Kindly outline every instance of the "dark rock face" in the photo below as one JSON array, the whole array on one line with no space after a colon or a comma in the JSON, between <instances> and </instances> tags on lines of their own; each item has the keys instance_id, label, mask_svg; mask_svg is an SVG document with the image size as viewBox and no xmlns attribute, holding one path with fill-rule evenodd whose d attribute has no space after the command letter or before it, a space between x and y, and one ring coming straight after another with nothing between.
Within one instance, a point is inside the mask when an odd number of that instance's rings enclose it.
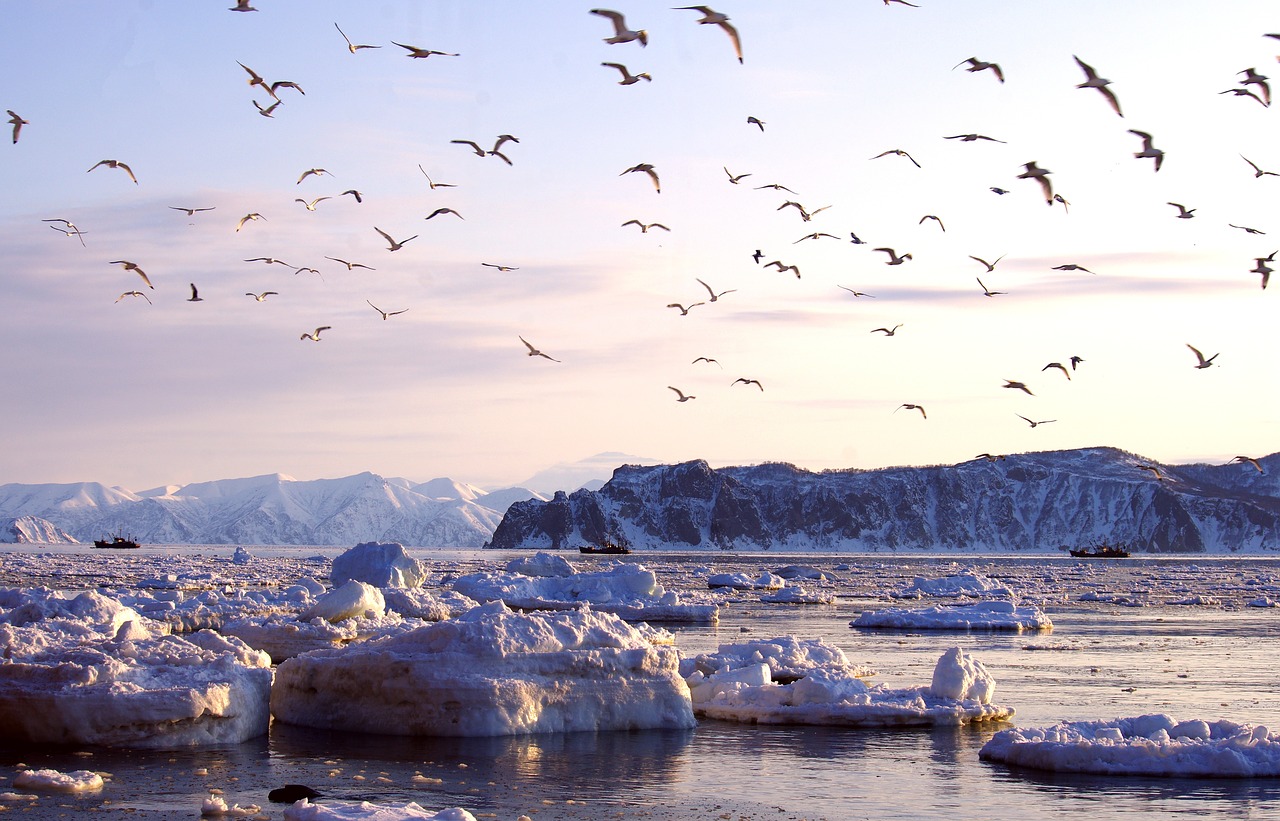
<instances>
[{"instance_id":1,"label":"dark rock face","mask_svg":"<svg viewBox=\"0 0 1280 821\"><path fill-rule=\"evenodd\" d=\"M980 459L952 466L813 472L779 463L714 470L702 461L655 467L622 466L601 489L514 504L498 525L489 547L562 548L607 540L640 548L689 547L754 550L771 549L923 551L944 550L987 551L1047 550L1109 542L1147 553L1266 552L1280 550L1280 482L1270 479L1273 468L1280 477L1280 454L1261 459L1262 474L1249 464L1166 466L1110 447ZM1156 465L1163 479L1142 467Z\"/></svg>"}]
</instances>

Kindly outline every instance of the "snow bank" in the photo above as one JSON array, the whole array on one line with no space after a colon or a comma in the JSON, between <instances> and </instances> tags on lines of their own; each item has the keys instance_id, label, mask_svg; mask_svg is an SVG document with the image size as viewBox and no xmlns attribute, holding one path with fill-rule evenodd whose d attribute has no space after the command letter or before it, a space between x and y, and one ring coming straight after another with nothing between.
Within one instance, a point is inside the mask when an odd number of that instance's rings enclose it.
<instances>
[{"instance_id":1,"label":"snow bank","mask_svg":"<svg viewBox=\"0 0 1280 821\"><path fill-rule=\"evenodd\" d=\"M443 821L477 821L474 815L464 809L454 808L434 812L426 810L416 803L410 802L402 807L393 807L368 803L331 802L323 805L313 804L304 799L285 809L282 817L287 821L385 821L400 821L409 819Z\"/></svg>"},{"instance_id":2,"label":"snow bank","mask_svg":"<svg viewBox=\"0 0 1280 821\"><path fill-rule=\"evenodd\" d=\"M715 655L698 657L686 677L696 714L710 718L760 724L798 724L870 727L962 725L972 722L1008 720L1014 709L991 704L996 682L979 662L955 647L937 661L931 686L899 689L865 683L842 656L830 655L830 664L787 666L790 652L776 655L786 673L775 673L768 660L771 654L765 647L746 652L728 645ZM721 666L714 672L704 672L717 664ZM798 643L787 650L800 649ZM786 640L773 640L783 646Z\"/></svg>"},{"instance_id":3,"label":"snow bank","mask_svg":"<svg viewBox=\"0 0 1280 821\"><path fill-rule=\"evenodd\" d=\"M1280 736L1270 733L1266 727L1223 721L1194 720L1177 722L1166 714L1153 714L1105 721L1064 723L1048 728L1018 728L999 732L980 750L981 759L1044 770L1107 775L1135 775L1181 777L1241 777L1280 776Z\"/></svg>"},{"instance_id":4,"label":"snow bank","mask_svg":"<svg viewBox=\"0 0 1280 821\"><path fill-rule=\"evenodd\" d=\"M889 608L864 612L849 623L851 627L947 630L985 629L990 630L1052 630L1052 620L1036 606L1017 607L1010 601L988 601L959 606L938 606L926 608Z\"/></svg>"},{"instance_id":5,"label":"snow bank","mask_svg":"<svg viewBox=\"0 0 1280 821\"><path fill-rule=\"evenodd\" d=\"M422 627L407 633L338 650L320 650L280 663L271 695L271 711L279 721L311 727L401 735L490 736L545 732L692 727L694 720L687 688L678 673L678 651L658 644L672 641L669 633L629 625L616 616L585 609L552 613L517 613L496 602L476 608L458 619Z\"/></svg>"},{"instance_id":6,"label":"snow bank","mask_svg":"<svg viewBox=\"0 0 1280 821\"><path fill-rule=\"evenodd\" d=\"M426 579L426 570L419 561L409 556L400 544L370 542L359 544L333 559L330 575L331 583L337 588L352 580L357 580L379 588L413 588L421 586Z\"/></svg>"}]
</instances>

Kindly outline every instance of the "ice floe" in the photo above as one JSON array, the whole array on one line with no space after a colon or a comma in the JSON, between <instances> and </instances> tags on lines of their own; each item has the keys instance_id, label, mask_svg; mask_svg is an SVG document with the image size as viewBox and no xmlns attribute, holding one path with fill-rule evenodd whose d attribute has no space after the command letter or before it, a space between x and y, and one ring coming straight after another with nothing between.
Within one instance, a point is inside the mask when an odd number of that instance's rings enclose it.
<instances>
[{"instance_id":1,"label":"ice floe","mask_svg":"<svg viewBox=\"0 0 1280 821\"><path fill-rule=\"evenodd\" d=\"M104 787L105 783L101 775L93 771L83 770L64 772L52 769L24 770L14 777L13 786L17 788L35 791L76 794L101 791Z\"/></svg>"},{"instance_id":2,"label":"ice floe","mask_svg":"<svg viewBox=\"0 0 1280 821\"><path fill-rule=\"evenodd\" d=\"M865 611L850 623L851 627L944 630L1051 630L1053 625L1050 618L1037 607L1029 605L1020 607L1008 601L984 601L971 604L952 606L937 606L925 608L889 608Z\"/></svg>"},{"instance_id":3,"label":"ice floe","mask_svg":"<svg viewBox=\"0 0 1280 821\"><path fill-rule=\"evenodd\" d=\"M284 809L284 821L420 821L424 819L431 821L477 821L474 815L462 808L452 808L433 812L423 808L413 801L401 806L376 805L369 802L332 802L321 805L304 800Z\"/></svg>"},{"instance_id":4,"label":"ice floe","mask_svg":"<svg viewBox=\"0 0 1280 821\"><path fill-rule=\"evenodd\" d=\"M991 579L981 573L967 571L942 578L933 579L922 577L915 577L912 584L902 590L889 593L893 598L910 598L937 597L956 598L960 597L983 598L992 598L1013 597L1016 593L1006 585Z\"/></svg>"},{"instance_id":5,"label":"ice floe","mask_svg":"<svg viewBox=\"0 0 1280 821\"><path fill-rule=\"evenodd\" d=\"M377 588L415 588L421 586L428 576L422 563L407 554L401 544L369 542L356 545L333 559L330 574L331 583L336 587L340 587L349 581L360 581Z\"/></svg>"}]
</instances>

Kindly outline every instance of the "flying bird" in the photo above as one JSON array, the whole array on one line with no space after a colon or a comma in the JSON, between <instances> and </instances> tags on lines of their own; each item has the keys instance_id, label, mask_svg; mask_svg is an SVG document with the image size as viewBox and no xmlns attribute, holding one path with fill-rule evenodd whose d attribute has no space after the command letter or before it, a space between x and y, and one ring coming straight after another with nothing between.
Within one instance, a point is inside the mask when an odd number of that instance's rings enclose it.
<instances>
[{"instance_id":1,"label":"flying bird","mask_svg":"<svg viewBox=\"0 0 1280 821\"><path fill-rule=\"evenodd\" d=\"M536 348L521 336L522 337L518 337L528 350L528 357L538 356L554 362L560 362L560 360L553 358Z\"/></svg>"},{"instance_id":2,"label":"flying bird","mask_svg":"<svg viewBox=\"0 0 1280 821\"><path fill-rule=\"evenodd\" d=\"M1016 413L1015 415L1027 422L1032 429L1039 425L1054 422L1057 420L1046 420L1034 421L1026 417Z\"/></svg>"},{"instance_id":3,"label":"flying bird","mask_svg":"<svg viewBox=\"0 0 1280 821\"><path fill-rule=\"evenodd\" d=\"M418 234L401 241L397 241L385 232L374 226L374 230L388 242L389 246L388 250L393 252L399 250L408 242L418 237Z\"/></svg>"},{"instance_id":4,"label":"flying bird","mask_svg":"<svg viewBox=\"0 0 1280 821\"><path fill-rule=\"evenodd\" d=\"M98 162L87 171L90 172L101 166L106 166L109 168L123 170L135 184L138 184L137 179L129 165L114 159L106 159Z\"/></svg>"},{"instance_id":5,"label":"flying bird","mask_svg":"<svg viewBox=\"0 0 1280 821\"><path fill-rule=\"evenodd\" d=\"M774 267L780 272L792 271L795 275L797 279L801 279L801 272L796 264L787 265L778 260L774 260L769 263L764 264L763 268Z\"/></svg>"},{"instance_id":6,"label":"flying bird","mask_svg":"<svg viewBox=\"0 0 1280 821\"><path fill-rule=\"evenodd\" d=\"M934 220L944 233L946 230L943 221L935 215L925 215L919 220L918 224L923 224L927 220Z\"/></svg>"},{"instance_id":7,"label":"flying bird","mask_svg":"<svg viewBox=\"0 0 1280 821\"><path fill-rule=\"evenodd\" d=\"M259 294L251 292L246 292L246 295L253 297L258 302L264 302L269 295L278 295L278 292L269 291L265 291Z\"/></svg>"},{"instance_id":8,"label":"flying bird","mask_svg":"<svg viewBox=\"0 0 1280 821\"><path fill-rule=\"evenodd\" d=\"M443 207L436 209L430 214L423 219L429 220L439 215L448 214L452 214L461 219L465 219L460 213L451 208Z\"/></svg>"},{"instance_id":9,"label":"flying bird","mask_svg":"<svg viewBox=\"0 0 1280 821\"><path fill-rule=\"evenodd\" d=\"M1241 155L1240 155L1243 160L1253 168L1255 178L1259 178L1265 175L1280 176L1280 173L1267 171L1262 170L1258 165Z\"/></svg>"},{"instance_id":10,"label":"flying bird","mask_svg":"<svg viewBox=\"0 0 1280 821\"><path fill-rule=\"evenodd\" d=\"M1256 469L1258 473L1264 473L1263 469L1258 459L1246 456L1236 456L1227 464L1247 464L1251 465Z\"/></svg>"},{"instance_id":11,"label":"flying bird","mask_svg":"<svg viewBox=\"0 0 1280 821\"><path fill-rule=\"evenodd\" d=\"M924 406L910 403L904 403L895 408L894 413L898 410L903 409L919 411L924 419L927 419L927 414Z\"/></svg>"},{"instance_id":12,"label":"flying bird","mask_svg":"<svg viewBox=\"0 0 1280 821\"><path fill-rule=\"evenodd\" d=\"M265 221L265 217L258 213L255 212L244 215L238 222L236 232L239 232L246 222L261 220Z\"/></svg>"},{"instance_id":13,"label":"flying bird","mask_svg":"<svg viewBox=\"0 0 1280 821\"><path fill-rule=\"evenodd\" d=\"M1134 158L1152 158L1155 163L1155 171L1159 171L1163 162L1164 154L1162 150L1158 149L1153 146L1153 139L1151 134L1139 130L1129 129L1129 133L1139 136L1143 143L1141 151L1134 154Z\"/></svg>"},{"instance_id":14,"label":"flying bird","mask_svg":"<svg viewBox=\"0 0 1280 821\"><path fill-rule=\"evenodd\" d=\"M746 123L756 125L763 133L765 123L757 118L753 116L747 116Z\"/></svg>"},{"instance_id":15,"label":"flying bird","mask_svg":"<svg viewBox=\"0 0 1280 821\"><path fill-rule=\"evenodd\" d=\"M1142 470L1148 471L1158 480L1163 480L1164 477L1158 467L1150 465L1141 464L1136 467Z\"/></svg>"},{"instance_id":16,"label":"flying bird","mask_svg":"<svg viewBox=\"0 0 1280 821\"><path fill-rule=\"evenodd\" d=\"M735 175L730 172L725 166L723 170L724 170L729 179L729 182L733 184L739 184L740 180L747 176L751 176L751 173L747 173Z\"/></svg>"},{"instance_id":17,"label":"flying bird","mask_svg":"<svg viewBox=\"0 0 1280 821\"><path fill-rule=\"evenodd\" d=\"M1237 96L1248 97L1253 99L1266 108L1270 104L1257 94L1251 90L1243 88L1230 88L1218 93L1221 94L1231 94Z\"/></svg>"},{"instance_id":18,"label":"flying bird","mask_svg":"<svg viewBox=\"0 0 1280 821\"><path fill-rule=\"evenodd\" d=\"M1267 83L1268 77L1257 73L1255 69L1251 67L1236 73L1246 75L1244 80L1239 81L1241 85L1257 85L1262 95L1260 100L1265 106L1269 106L1271 102L1271 97L1269 84Z\"/></svg>"},{"instance_id":19,"label":"flying bird","mask_svg":"<svg viewBox=\"0 0 1280 821\"><path fill-rule=\"evenodd\" d=\"M986 260L970 255L970 258L984 265L988 273L995 271L995 266L1002 260L1004 255L1002 255L992 262L987 262Z\"/></svg>"},{"instance_id":20,"label":"flying bird","mask_svg":"<svg viewBox=\"0 0 1280 821\"><path fill-rule=\"evenodd\" d=\"M1250 227L1232 224L1228 224L1228 227L1230 227L1245 231L1247 233L1253 235L1265 235L1264 231Z\"/></svg>"},{"instance_id":21,"label":"flying bird","mask_svg":"<svg viewBox=\"0 0 1280 821\"><path fill-rule=\"evenodd\" d=\"M616 69L622 74L622 78L618 84L623 85L629 85L637 83L639 80L652 81L651 75L644 72L637 74L631 74L626 66L620 63L606 62L602 62L600 65Z\"/></svg>"},{"instance_id":22,"label":"flying bird","mask_svg":"<svg viewBox=\"0 0 1280 821\"><path fill-rule=\"evenodd\" d=\"M731 387L739 383L748 384L755 384L759 388L762 393L764 389L762 385L758 380L746 378L738 378L731 383Z\"/></svg>"},{"instance_id":23,"label":"flying bird","mask_svg":"<svg viewBox=\"0 0 1280 821\"><path fill-rule=\"evenodd\" d=\"M302 173L295 184L299 184L309 176L327 175L332 176L332 174L325 169L321 168L311 168Z\"/></svg>"},{"instance_id":24,"label":"flying bird","mask_svg":"<svg viewBox=\"0 0 1280 821\"><path fill-rule=\"evenodd\" d=\"M1064 206L1064 213L1069 213L1069 209L1070 203L1058 193L1053 194L1053 202L1060 203ZM1051 207L1054 203L1050 203Z\"/></svg>"},{"instance_id":25,"label":"flying bird","mask_svg":"<svg viewBox=\"0 0 1280 821\"><path fill-rule=\"evenodd\" d=\"M754 190L769 189L785 191L794 195L798 195L792 190L779 184L765 184L767 185L757 186Z\"/></svg>"},{"instance_id":26,"label":"flying bird","mask_svg":"<svg viewBox=\"0 0 1280 821\"><path fill-rule=\"evenodd\" d=\"M677 10L694 10L699 12L703 15L697 22L701 24L709 24L718 25L729 36L739 63L743 63L743 57L739 33L729 22L729 17L722 13L714 11L706 5L686 7L677 7ZM763 131L763 124L757 122ZM755 118L749 118L749 122Z\"/></svg>"},{"instance_id":27,"label":"flying bird","mask_svg":"<svg viewBox=\"0 0 1280 821\"><path fill-rule=\"evenodd\" d=\"M270 94L278 100L279 99L275 92L280 88L292 88L305 96L305 92L297 82L287 81L276 81L271 84L269 88Z\"/></svg>"},{"instance_id":28,"label":"flying bird","mask_svg":"<svg viewBox=\"0 0 1280 821\"><path fill-rule=\"evenodd\" d=\"M856 297L862 297L875 298L873 295L855 290L842 285L837 285L837 287L847 291L854 295Z\"/></svg>"},{"instance_id":29,"label":"flying bird","mask_svg":"<svg viewBox=\"0 0 1280 821\"><path fill-rule=\"evenodd\" d=\"M440 183L435 183L425 171L420 164L418 166L422 174L428 181L430 189L434 190L437 188L447 188L458 187L454 184Z\"/></svg>"},{"instance_id":30,"label":"flying bird","mask_svg":"<svg viewBox=\"0 0 1280 821\"><path fill-rule=\"evenodd\" d=\"M415 58L424 59L434 55L445 56L461 56L456 53L450 53L403 44L393 41L394 44L409 51L406 56L410 58Z\"/></svg>"},{"instance_id":31,"label":"flying bird","mask_svg":"<svg viewBox=\"0 0 1280 821\"><path fill-rule=\"evenodd\" d=\"M376 269L364 264L352 262L343 259L326 256L324 258L337 262L346 266L348 271L351 271L355 268L361 268L369 270L376 270Z\"/></svg>"},{"instance_id":32,"label":"flying bird","mask_svg":"<svg viewBox=\"0 0 1280 821\"><path fill-rule=\"evenodd\" d=\"M639 41L642 47L647 46L648 35L646 30L631 30L626 27L624 15L616 11L605 9L591 9L590 13L607 18L612 22L615 32L612 37L605 38L604 42L611 44L620 44L635 41Z\"/></svg>"},{"instance_id":33,"label":"flying bird","mask_svg":"<svg viewBox=\"0 0 1280 821\"><path fill-rule=\"evenodd\" d=\"M824 232L815 232L803 236L791 244L797 244L806 240L816 240L822 238L829 238L840 239L835 235Z\"/></svg>"},{"instance_id":34,"label":"flying bird","mask_svg":"<svg viewBox=\"0 0 1280 821\"><path fill-rule=\"evenodd\" d=\"M310 340L316 342L321 341L320 336L322 331L331 329L331 326L320 326L310 333L304 333L300 336L300 340Z\"/></svg>"},{"instance_id":35,"label":"flying bird","mask_svg":"<svg viewBox=\"0 0 1280 821\"><path fill-rule=\"evenodd\" d=\"M1033 397L1034 395L1025 384L1019 381L1005 379L1005 384L1000 387L1020 390Z\"/></svg>"},{"instance_id":36,"label":"flying bird","mask_svg":"<svg viewBox=\"0 0 1280 821\"><path fill-rule=\"evenodd\" d=\"M687 316L690 310L694 307L706 304L702 302L697 302L686 306L679 303L672 303L667 305L668 308L676 308L680 310L680 316Z\"/></svg>"},{"instance_id":37,"label":"flying bird","mask_svg":"<svg viewBox=\"0 0 1280 821\"><path fill-rule=\"evenodd\" d=\"M378 45L359 45L353 44L351 40L345 34L335 21L335 27L346 42L350 53L356 54L359 49L371 49L382 48Z\"/></svg>"},{"instance_id":38,"label":"flying bird","mask_svg":"<svg viewBox=\"0 0 1280 821\"><path fill-rule=\"evenodd\" d=\"M665 231L671 231L668 227L660 223L643 223L635 219L631 219L621 224L621 227L625 227L633 224L638 226L642 233L647 233L652 228L659 228Z\"/></svg>"},{"instance_id":39,"label":"flying bird","mask_svg":"<svg viewBox=\"0 0 1280 821\"><path fill-rule=\"evenodd\" d=\"M319 202L332 198L328 196L322 196L324 197L319 197L309 202L301 198L295 198L295 202L303 203L307 210L312 212L316 211L316 206Z\"/></svg>"},{"instance_id":40,"label":"flying bird","mask_svg":"<svg viewBox=\"0 0 1280 821\"><path fill-rule=\"evenodd\" d=\"M185 212L189 216L193 216L198 212L202 212L215 210L217 207L210 207L188 208L184 207L168 206L168 208Z\"/></svg>"},{"instance_id":41,"label":"flying bird","mask_svg":"<svg viewBox=\"0 0 1280 821\"><path fill-rule=\"evenodd\" d=\"M657 192L661 193L660 181L653 165L646 163L640 163L621 172L618 176L622 176L628 173L637 172L646 173L651 179Z\"/></svg>"},{"instance_id":42,"label":"flying bird","mask_svg":"<svg viewBox=\"0 0 1280 821\"><path fill-rule=\"evenodd\" d=\"M1005 144L1005 141L1000 140L976 133L970 133L944 137L949 140L958 139L962 141L967 142L982 140Z\"/></svg>"},{"instance_id":43,"label":"flying bird","mask_svg":"<svg viewBox=\"0 0 1280 821\"><path fill-rule=\"evenodd\" d=\"M704 281L698 278L694 279L705 288L709 294L709 302L716 302L721 297L730 293L736 292L736 289L725 290L718 293L713 290L711 286Z\"/></svg>"},{"instance_id":44,"label":"flying bird","mask_svg":"<svg viewBox=\"0 0 1280 821\"><path fill-rule=\"evenodd\" d=\"M888 254L890 258L886 263L888 265L899 265L907 260L912 259L912 255L909 253L899 256L894 249L886 247L882 247L874 249L875 251L884 252Z\"/></svg>"},{"instance_id":45,"label":"flying bird","mask_svg":"<svg viewBox=\"0 0 1280 821\"><path fill-rule=\"evenodd\" d=\"M279 101L271 88L266 82L264 78L255 71L242 63L236 62L249 74L249 78L247 82L250 86L259 86L271 96Z\"/></svg>"},{"instance_id":46,"label":"flying bird","mask_svg":"<svg viewBox=\"0 0 1280 821\"><path fill-rule=\"evenodd\" d=\"M685 402L696 398L696 396L690 395L686 395L681 391L679 389L669 385L668 388L676 393L678 402Z\"/></svg>"},{"instance_id":47,"label":"flying bird","mask_svg":"<svg viewBox=\"0 0 1280 821\"><path fill-rule=\"evenodd\" d=\"M203 298L199 297L198 291L194 283L189 283L191 291L191 296L186 300L193 302L203 301Z\"/></svg>"},{"instance_id":48,"label":"flying bird","mask_svg":"<svg viewBox=\"0 0 1280 821\"><path fill-rule=\"evenodd\" d=\"M713 363L716 364L722 368L723 366L715 359L700 356L692 361L691 364L695 364L699 362L706 362L709 364Z\"/></svg>"},{"instance_id":49,"label":"flying bird","mask_svg":"<svg viewBox=\"0 0 1280 821\"><path fill-rule=\"evenodd\" d=\"M894 336L899 328L903 326L901 322L892 328L881 327L872 330L871 333L880 332L884 333L888 337Z\"/></svg>"},{"instance_id":50,"label":"flying bird","mask_svg":"<svg viewBox=\"0 0 1280 821\"><path fill-rule=\"evenodd\" d=\"M1188 343L1187 346L1197 358L1197 363L1194 367L1197 369L1205 369L1211 366L1219 354L1216 354L1206 359L1198 349Z\"/></svg>"},{"instance_id":51,"label":"flying bird","mask_svg":"<svg viewBox=\"0 0 1280 821\"><path fill-rule=\"evenodd\" d=\"M989 190L998 195L1004 195L1010 192L1008 190L997 187L990 187Z\"/></svg>"},{"instance_id":52,"label":"flying bird","mask_svg":"<svg viewBox=\"0 0 1280 821\"><path fill-rule=\"evenodd\" d=\"M1069 263L1053 267L1052 270L1069 271L1083 271L1092 274L1095 273L1081 265L1073 263Z\"/></svg>"},{"instance_id":53,"label":"flying bird","mask_svg":"<svg viewBox=\"0 0 1280 821\"><path fill-rule=\"evenodd\" d=\"M759 265L764 253L758 249L753 252L752 257L755 263Z\"/></svg>"},{"instance_id":54,"label":"flying bird","mask_svg":"<svg viewBox=\"0 0 1280 821\"><path fill-rule=\"evenodd\" d=\"M347 195L352 195L358 203L363 203L363 195L360 191L353 189L348 189L348 190L341 192L340 196Z\"/></svg>"},{"instance_id":55,"label":"flying bird","mask_svg":"<svg viewBox=\"0 0 1280 821\"><path fill-rule=\"evenodd\" d=\"M272 118L274 117L273 113L276 107L277 107L281 104L278 100L265 109L257 100L253 100L252 103L257 109L259 114L265 117Z\"/></svg>"},{"instance_id":56,"label":"flying bird","mask_svg":"<svg viewBox=\"0 0 1280 821\"><path fill-rule=\"evenodd\" d=\"M509 134L498 135L495 141L493 148L487 151L479 146L476 142L469 140L451 140L451 143L466 145L470 146L475 154L481 157L490 156L495 156L507 163L508 165L512 165L512 161L503 153L500 150L502 145L509 141L519 143L519 139Z\"/></svg>"},{"instance_id":57,"label":"flying bird","mask_svg":"<svg viewBox=\"0 0 1280 821\"><path fill-rule=\"evenodd\" d=\"M265 264L282 264L284 267L297 268L282 260L271 257L259 257L257 258L251 258L243 260L246 262L262 262Z\"/></svg>"},{"instance_id":58,"label":"flying bird","mask_svg":"<svg viewBox=\"0 0 1280 821\"><path fill-rule=\"evenodd\" d=\"M985 297L992 297L996 295L1004 295L1007 293L989 290L982 282L980 278L976 278L978 283L982 289Z\"/></svg>"},{"instance_id":59,"label":"flying bird","mask_svg":"<svg viewBox=\"0 0 1280 821\"><path fill-rule=\"evenodd\" d=\"M149 304L153 304L144 292L132 290L123 293L114 301L116 304L127 297L143 297Z\"/></svg>"},{"instance_id":60,"label":"flying bird","mask_svg":"<svg viewBox=\"0 0 1280 821\"><path fill-rule=\"evenodd\" d=\"M1187 209L1184 205L1174 202L1167 202L1167 204L1178 209L1179 212L1176 218L1183 219L1189 219L1194 217L1194 211L1198 209Z\"/></svg>"},{"instance_id":61,"label":"flying bird","mask_svg":"<svg viewBox=\"0 0 1280 821\"><path fill-rule=\"evenodd\" d=\"M146 273L135 263L127 260L114 260L109 264L120 264L127 271L134 271L139 275L148 288L155 289Z\"/></svg>"},{"instance_id":62,"label":"flying bird","mask_svg":"<svg viewBox=\"0 0 1280 821\"><path fill-rule=\"evenodd\" d=\"M952 70L962 65L970 64L966 71L971 72L976 72L991 69L1001 84L1005 82L1004 76L999 65L994 63L982 61L975 57L971 57L958 63Z\"/></svg>"},{"instance_id":63,"label":"flying bird","mask_svg":"<svg viewBox=\"0 0 1280 821\"><path fill-rule=\"evenodd\" d=\"M920 164L907 152L901 149L890 149L874 156L871 158L872 160L889 155L903 156L910 160L917 168L921 168Z\"/></svg>"},{"instance_id":64,"label":"flying bird","mask_svg":"<svg viewBox=\"0 0 1280 821\"><path fill-rule=\"evenodd\" d=\"M1265 264L1273 260L1278 252L1273 252L1269 256L1256 258L1255 257L1256 267L1250 271L1261 275L1261 288L1265 290L1269 282L1269 275L1275 270Z\"/></svg>"},{"instance_id":65,"label":"flying bird","mask_svg":"<svg viewBox=\"0 0 1280 821\"><path fill-rule=\"evenodd\" d=\"M384 311L376 306L371 301L367 300L366 301L369 305L383 317L381 318L385 321L391 316L392 316L404 313L409 309L404 309L396 311Z\"/></svg>"},{"instance_id":66,"label":"flying bird","mask_svg":"<svg viewBox=\"0 0 1280 821\"><path fill-rule=\"evenodd\" d=\"M919 6L915 4L911 3L906 0L884 0L884 4L887 6L894 3L911 7L915 8L919 8Z\"/></svg>"},{"instance_id":67,"label":"flying bird","mask_svg":"<svg viewBox=\"0 0 1280 821\"><path fill-rule=\"evenodd\" d=\"M1071 378L1071 374L1065 366L1058 362L1051 362L1042 368L1042 372L1051 368L1059 369L1069 381ZM1074 361L1073 363L1073 369L1074 367Z\"/></svg>"},{"instance_id":68,"label":"flying bird","mask_svg":"<svg viewBox=\"0 0 1280 821\"><path fill-rule=\"evenodd\" d=\"M1073 58L1077 64L1085 73L1086 81L1076 86L1076 88L1093 88L1098 90L1107 100L1112 108L1119 116L1123 117L1119 103L1114 93L1107 87L1111 81L1098 76L1093 68L1073 55Z\"/></svg>"},{"instance_id":69,"label":"flying bird","mask_svg":"<svg viewBox=\"0 0 1280 821\"><path fill-rule=\"evenodd\" d=\"M73 223L68 220L61 218L54 218L50 219L42 219L41 222L56 223L62 223L66 226L65 230L55 225L48 226L61 231L67 236L76 236L82 244L82 247L86 247L83 238L84 233Z\"/></svg>"},{"instance_id":70,"label":"flying bird","mask_svg":"<svg viewBox=\"0 0 1280 821\"><path fill-rule=\"evenodd\" d=\"M860 239L854 232L850 232L851 242L852 244L859 245L866 244L864 240Z\"/></svg>"},{"instance_id":71,"label":"flying bird","mask_svg":"<svg viewBox=\"0 0 1280 821\"><path fill-rule=\"evenodd\" d=\"M1051 182L1049 181L1048 176L1051 172L1049 170L1039 168L1036 162L1032 161L1024 164L1024 172L1018 175L1017 178L1022 179L1035 179L1041 186L1046 202L1051 206L1053 202L1053 195Z\"/></svg>"},{"instance_id":72,"label":"flying bird","mask_svg":"<svg viewBox=\"0 0 1280 821\"><path fill-rule=\"evenodd\" d=\"M486 263L482 262L481 265L485 267L489 267L497 269L500 272L507 272L519 270L520 268L498 264Z\"/></svg>"},{"instance_id":73,"label":"flying bird","mask_svg":"<svg viewBox=\"0 0 1280 821\"><path fill-rule=\"evenodd\" d=\"M255 12L259 10L249 5L250 0L236 0L236 4L234 7L230 7L228 10L239 12Z\"/></svg>"},{"instance_id":74,"label":"flying bird","mask_svg":"<svg viewBox=\"0 0 1280 821\"><path fill-rule=\"evenodd\" d=\"M1085 361L1082 357L1076 356L1073 355L1070 359L1071 368L1073 371L1077 369L1077 365Z\"/></svg>"},{"instance_id":75,"label":"flying bird","mask_svg":"<svg viewBox=\"0 0 1280 821\"><path fill-rule=\"evenodd\" d=\"M12 136L12 143L15 144L18 142L20 132L23 125L29 124L29 122L21 117L12 110L6 110L10 118L7 123L13 125Z\"/></svg>"}]
</instances>

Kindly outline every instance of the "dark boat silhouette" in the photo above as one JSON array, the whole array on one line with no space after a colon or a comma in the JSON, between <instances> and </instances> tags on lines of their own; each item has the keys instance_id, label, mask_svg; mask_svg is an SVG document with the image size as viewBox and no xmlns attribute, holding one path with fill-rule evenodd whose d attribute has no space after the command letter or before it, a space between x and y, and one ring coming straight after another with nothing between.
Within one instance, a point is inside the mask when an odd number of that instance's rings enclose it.
<instances>
[{"instance_id":1,"label":"dark boat silhouette","mask_svg":"<svg viewBox=\"0 0 1280 821\"><path fill-rule=\"evenodd\" d=\"M631 553L630 549L625 546L606 541L601 545L583 545L579 547L580 553L586 554L622 555Z\"/></svg>"},{"instance_id":2,"label":"dark boat silhouette","mask_svg":"<svg viewBox=\"0 0 1280 821\"><path fill-rule=\"evenodd\" d=\"M1074 557L1085 558L1127 558L1131 556L1130 551L1124 548L1103 543L1093 547L1069 550L1070 555Z\"/></svg>"},{"instance_id":3,"label":"dark boat silhouette","mask_svg":"<svg viewBox=\"0 0 1280 821\"><path fill-rule=\"evenodd\" d=\"M118 535L116 535L109 540L101 539L94 541L94 548L127 549L137 549L140 547L139 543L131 539Z\"/></svg>"}]
</instances>

